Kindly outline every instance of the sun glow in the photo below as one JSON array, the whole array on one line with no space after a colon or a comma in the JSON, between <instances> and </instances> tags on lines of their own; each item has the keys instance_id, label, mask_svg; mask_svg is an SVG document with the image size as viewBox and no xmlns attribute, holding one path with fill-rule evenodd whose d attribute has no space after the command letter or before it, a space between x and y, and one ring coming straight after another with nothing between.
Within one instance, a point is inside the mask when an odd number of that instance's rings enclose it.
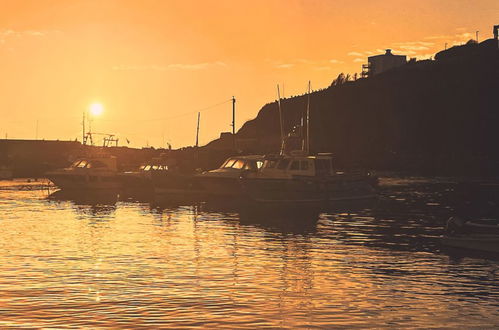
<instances>
[{"instance_id":1,"label":"sun glow","mask_svg":"<svg viewBox=\"0 0 499 330\"><path fill-rule=\"evenodd\" d=\"M102 104L100 103L94 103L89 106L90 113L94 116L100 116L103 112L104 108Z\"/></svg>"}]
</instances>

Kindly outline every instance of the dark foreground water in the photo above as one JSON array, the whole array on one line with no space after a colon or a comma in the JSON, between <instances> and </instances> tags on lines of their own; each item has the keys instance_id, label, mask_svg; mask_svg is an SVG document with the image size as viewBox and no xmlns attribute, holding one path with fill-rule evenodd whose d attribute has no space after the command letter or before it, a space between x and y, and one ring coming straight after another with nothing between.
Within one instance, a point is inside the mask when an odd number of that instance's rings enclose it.
<instances>
[{"instance_id":1,"label":"dark foreground water","mask_svg":"<svg viewBox=\"0 0 499 330\"><path fill-rule=\"evenodd\" d=\"M158 328L163 327L246 328L279 327L290 328L371 327L499 327L499 262L495 257L441 250L439 240L445 220L456 212L474 214L480 217L497 216L496 200L472 185L458 185L448 180L406 179L384 179L380 199L376 204L344 205L326 212L255 212L236 208L205 205L191 206L173 205L159 206L129 201L74 199L47 199L48 193L37 185L14 182L0 182L0 328L103 328ZM484 187L496 191L497 186Z\"/></svg>"}]
</instances>

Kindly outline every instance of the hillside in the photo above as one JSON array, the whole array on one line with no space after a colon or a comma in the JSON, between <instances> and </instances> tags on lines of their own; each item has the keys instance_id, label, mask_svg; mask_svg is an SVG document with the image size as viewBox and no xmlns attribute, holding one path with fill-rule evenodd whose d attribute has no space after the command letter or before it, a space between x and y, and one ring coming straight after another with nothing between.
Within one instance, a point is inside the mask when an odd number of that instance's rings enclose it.
<instances>
[{"instance_id":1,"label":"hillside","mask_svg":"<svg viewBox=\"0 0 499 330\"><path fill-rule=\"evenodd\" d=\"M499 139L499 53L496 41L491 39L478 44L469 43L437 53L434 60L410 62L401 67L370 78L353 81L314 92L311 96L311 146L313 151L332 152L340 166L349 167L358 165L375 169L409 171L429 174L460 175L491 175L499 173L499 152L497 147ZM275 101L266 105L260 110L256 118L245 123L237 134L238 143L246 153L265 153L278 151L279 145L279 117L277 105ZM297 125L306 107L307 97L303 95L282 100L285 132L290 132L293 126ZM221 141L214 141L211 146Z\"/></svg>"}]
</instances>

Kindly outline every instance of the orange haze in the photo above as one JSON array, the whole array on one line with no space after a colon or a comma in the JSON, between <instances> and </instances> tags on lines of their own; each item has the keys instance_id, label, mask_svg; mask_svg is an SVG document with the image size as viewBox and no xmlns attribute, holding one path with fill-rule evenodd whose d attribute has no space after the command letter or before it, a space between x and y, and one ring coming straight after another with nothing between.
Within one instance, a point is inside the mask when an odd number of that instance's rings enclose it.
<instances>
[{"instance_id":1,"label":"orange haze","mask_svg":"<svg viewBox=\"0 0 499 330\"><path fill-rule=\"evenodd\" d=\"M204 144L231 128L231 104L227 101L234 95L237 100L237 127L255 116L262 105L276 99L276 84L282 84L286 96L304 93L309 79L315 89L326 87L341 72L350 73L359 72L365 57L391 47L396 54L406 54L411 57L428 58L447 44L462 43L475 36L475 31L480 30L479 39L490 38L493 24L498 24L499 0L420 0L416 1L372 0L332 0L174 1L80 0L2 1L0 15L0 105L1 113L0 136L12 138L36 138L53 139L81 139L81 116L91 103L101 102L105 112L91 123L94 131L117 133L123 143L127 137L133 146L163 146L169 141L175 148L195 143L196 110L225 102L202 113L200 142Z\"/></svg>"}]
</instances>

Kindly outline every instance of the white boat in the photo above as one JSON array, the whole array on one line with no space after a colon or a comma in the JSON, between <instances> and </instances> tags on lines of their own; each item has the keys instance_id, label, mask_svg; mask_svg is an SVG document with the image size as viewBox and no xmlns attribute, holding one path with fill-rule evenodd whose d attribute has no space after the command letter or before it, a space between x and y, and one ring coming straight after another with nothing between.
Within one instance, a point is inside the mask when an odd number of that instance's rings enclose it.
<instances>
[{"instance_id":1,"label":"white boat","mask_svg":"<svg viewBox=\"0 0 499 330\"><path fill-rule=\"evenodd\" d=\"M109 190L116 190L120 188L120 183L117 176L118 172L116 156L97 156L81 158L76 161L68 168L56 170L46 173L47 178L51 180L55 185L64 190L87 190L85 189L98 190L104 189Z\"/></svg>"},{"instance_id":2,"label":"white boat","mask_svg":"<svg viewBox=\"0 0 499 330\"><path fill-rule=\"evenodd\" d=\"M248 155L246 156L234 156L229 158L217 169L209 171L196 175L196 180L205 195L209 197L241 197L243 193L241 185L241 178L247 171L258 171L263 166L264 160L264 156L260 155Z\"/></svg>"},{"instance_id":3,"label":"white boat","mask_svg":"<svg viewBox=\"0 0 499 330\"><path fill-rule=\"evenodd\" d=\"M320 204L337 201L370 199L375 198L377 194L373 186L375 179L370 173L355 173L335 172L332 165L332 156L327 153L320 153L316 155L311 155L298 151L288 154L266 157L262 168L258 171L249 171L243 176L242 183L245 193L252 201L263 203L271 203Z\"/></svg>"}]
</instances>

